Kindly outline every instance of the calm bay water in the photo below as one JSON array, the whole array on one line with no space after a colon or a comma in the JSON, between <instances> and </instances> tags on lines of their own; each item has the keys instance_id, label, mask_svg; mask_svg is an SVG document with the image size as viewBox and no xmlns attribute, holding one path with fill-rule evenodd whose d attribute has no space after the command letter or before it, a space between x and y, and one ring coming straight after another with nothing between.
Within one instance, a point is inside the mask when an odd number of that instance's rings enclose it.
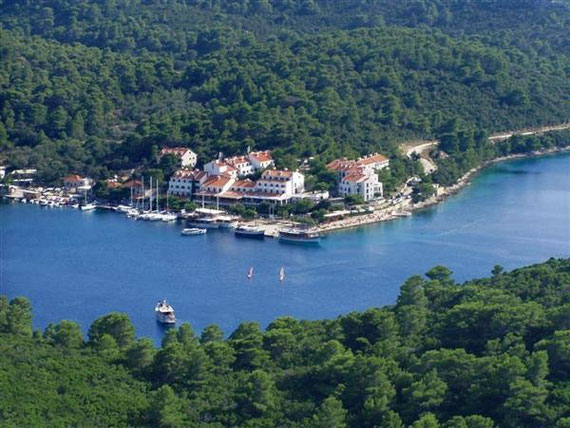
<instances>
[{"instance_id":1,"label":"calm bay water","mask_svg":"<svg viewBox=\"0 0 570 428\"><path fill-rule=\"evenodd\" d=\"M94 319L113 310L129 313L139 336L150 337L158 342L163 334L154 319L154 303L164 297L174 305L179 321L189 321L198 332L210 323L218 323L228 335L242 321L258 321L263 327L278 316L287 315L308 319L332 318L347 312L393 303L404 280L413 274L425 272L435 265L443 264L452 269L457 281L488 275L494 264L500 264L509 269L546 260L550 257L570 257L570 154L514 161L496 165L477 176L472 185L442 204L408 218L331 234L316 248L283 244L271 239L260 241L235 238L231 232L213 231L204 236L184 237L179 236L181 226L133 221L111 212L85 212L69 209L52 209L20 204L0 204L0 293L10 296L26 295L34 307L34 325L42 329L50 322L69 319L79 322L85 330ZM285 266L287 277L283 284L278 279L279 266ZM245 278L249 266L255 267L255 278L250 281Z\"/></svg>"}]
</instances>

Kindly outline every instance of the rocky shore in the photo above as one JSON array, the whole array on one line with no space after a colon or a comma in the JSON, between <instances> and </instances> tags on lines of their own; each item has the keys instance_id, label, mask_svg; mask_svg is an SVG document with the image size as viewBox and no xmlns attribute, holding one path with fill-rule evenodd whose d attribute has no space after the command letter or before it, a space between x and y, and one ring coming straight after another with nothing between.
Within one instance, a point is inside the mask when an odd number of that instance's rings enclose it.
<instances>
[{"instance_id":1,"label":"rocky shore","mask_svg":"<svg viewBox=\"0 0 570 428\"><path fill-rule=\"evenodd\" d=\"M412 204L411 199L405 199L401 202L392 206L376 210L371 214L356 215L322 225L319 230L323 232L329 232L381 222L409 216L414 212L436 205L444 201L449 197L456 194L465 187L470 184L474 176L483 169L494 164L510 160L547 155L566 151L570 151L570 146L563 148L555 148L537 151L531 153L511 155L497 158L486 162L480 166L469 171L460 178L455 185L444 187L439 187L436 195L424 201Z\"/></svg>"}]
</instances>

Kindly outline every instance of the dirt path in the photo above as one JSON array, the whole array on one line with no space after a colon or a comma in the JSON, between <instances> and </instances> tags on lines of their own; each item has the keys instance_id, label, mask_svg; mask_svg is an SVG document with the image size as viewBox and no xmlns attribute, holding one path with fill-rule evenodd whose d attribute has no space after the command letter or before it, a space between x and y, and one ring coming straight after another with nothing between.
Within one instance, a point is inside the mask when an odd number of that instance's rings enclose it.
<instances>
[{"instance_id":1,"label":"dirt path","mask_svg":"<svg viewBox=\"0 0 570 428\"><path fill-rule=\"evenodd\" d=\"M429 150L435 147L439 144L439 141L415 141L402 144L402 151L410 158L414 152L415 153L420 156L420 161L426 173L431 173L437 169L436 163L429 157ZM565 130L570 128L570 123L563 123L563 124L547 126L543 127L504 132L492 134L488 139L492 142L496 142L505 140L517 134L524 136L548 133L549 132Z\"/></svg>"}]
</instances>

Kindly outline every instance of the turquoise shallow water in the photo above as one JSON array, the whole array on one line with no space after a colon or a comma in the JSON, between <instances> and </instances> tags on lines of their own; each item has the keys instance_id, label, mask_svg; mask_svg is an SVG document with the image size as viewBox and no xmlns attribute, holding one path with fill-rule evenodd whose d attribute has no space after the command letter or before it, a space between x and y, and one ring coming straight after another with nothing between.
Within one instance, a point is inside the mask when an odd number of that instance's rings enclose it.
<instances>
[{"instance_id":1,"label":"turquoise shallow water","mask_svg":"<svg viewBox=\"0 0 570 428\"><path fill-rule=\"evenodd\" d=\"M9 296L25 295L33 302L35 327L42 328L49 322L70 319L79 322L85 330L95 318L111 311L124 311L130 315L139 335L159 340L163 332L154 319L153 307L158 299L167 298L176 309L179 321L189 321L197 331L211 323L217 323L229 334L240 322L254 320L265 326L277 316L288 315L308 319L330 318L355 310L393 303L403 280L413 274L425 272L434 265L444 264L452 269L457 280L487 275L496 263L509 269L546 260L550 257L570 257L570 154L505 162L491 167L476 177L472 185L444 203L409 218L331 234L316 248L282 244L271 239L263 241L236 239L232 233L215 231L199 237L179 237L180 226L132 221L114 213L85 212L69 209L52 209L20 204L0 204L0 292ZM288 276L282 285L278 279L278 269L284 265ZM245 276L249 266L255 266L255 278L249 282Z\"/></svg>"}]
</instances>

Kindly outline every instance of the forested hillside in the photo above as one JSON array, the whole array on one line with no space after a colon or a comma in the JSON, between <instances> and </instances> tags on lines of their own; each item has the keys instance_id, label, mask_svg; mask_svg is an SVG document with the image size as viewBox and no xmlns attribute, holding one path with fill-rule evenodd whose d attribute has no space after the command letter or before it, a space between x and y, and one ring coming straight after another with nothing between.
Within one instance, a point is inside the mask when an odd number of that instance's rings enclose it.
<instances>
[{"instance_id":1,"label":"forested hillside","mask_svg":"<svg viewBox=\"0 0 570 428\"><path fill-rule=\"evenodd\" d=\"M337 2L327 0L189 1L153 1L117 0L95 1L44 0L35 2L3 1L0 19L0 150L13 166L38 166L43 179L51 181L72 170L101 178L116 170L147 164L153 161L153 147L180 145L192 147L203 161L221 151L229 155L251 148L277 148L276 157L283 166L294 166L298 157L319 155L326 160L334 156L360 154L376 150L396 155L398 143L405 139L438 137L448 129L450 121L485 132L564 122L570 117L570 39L565 29L570 23L570 9L563 1L529 1L496 0L487 2L440 0Z\"/></svg>"},{"instance_id":2,"label":"forested hillside","mask_svg":"<svg viewBox=\"0 0 570 428\"><path fill-rule=\"evenodd\" d=\"M0 421L3 426L99 426L224 427L341 427L504 428L570 427L570 260L553 260L507 273L497 265L489 278L457 284L444 266L435 267L424 276L413 276L402 285L397 304L324 321L300 321L288 317L278 318L263 332L256 323L243 323L226 339L215 325L207 327L198 337L187 323L169 331L159 350L147 339L137 339L126 315L114 313L94 321L85 342L78 325L67 320L32 333L30 304L24 299L0 300Z\"/></svg>"}]
</instances>

